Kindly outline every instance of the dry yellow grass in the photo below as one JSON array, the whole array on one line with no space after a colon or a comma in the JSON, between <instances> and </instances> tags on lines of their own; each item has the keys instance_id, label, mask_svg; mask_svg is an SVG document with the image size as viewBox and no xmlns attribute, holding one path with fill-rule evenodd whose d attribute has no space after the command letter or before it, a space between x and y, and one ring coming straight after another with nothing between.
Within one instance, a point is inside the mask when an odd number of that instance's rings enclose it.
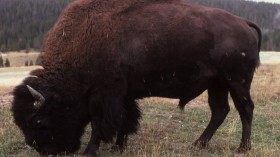
<instances>
[{"instance_id":1,"label":"dry yellow grass","mask_svg":"<svg viewBox=\"0 0 280 157\"><path fill-rule=\"evenodd\" d=\"M254 100L268 100L275 99L279 100L280 98L280 64L262 64L256 71L255 76L253 80L251 91L251 94Z\"/></svg>"},{"instance_id":2,"label":"dry yellow grass","mask_svg":"<svg viewBox=\"0 0 280 157\"><path fill-rule=\"evenodd\" d=\"M31 60L34 64L35 64L38 57L40 53L37 51L32 51L28 53L20 52L22 53L16 52L10 52L6 53L3 57L3 58L5 61L7 57L10 62L10 64L12 67L16 67L25 66L25 63L27 60L29 64Z\"/></svg>"}]
</instances>

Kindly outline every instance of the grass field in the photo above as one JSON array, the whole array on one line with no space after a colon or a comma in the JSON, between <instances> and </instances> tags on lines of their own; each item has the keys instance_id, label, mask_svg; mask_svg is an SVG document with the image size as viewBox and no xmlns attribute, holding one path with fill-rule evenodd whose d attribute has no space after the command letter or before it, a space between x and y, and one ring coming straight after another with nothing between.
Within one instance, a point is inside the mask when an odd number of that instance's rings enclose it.
<instances>
[{"instance_id":1,"label":"grass field","mask_svg":"<svg viewBox=\"0 0 280 157\"><path fill-rule=\"evenodd\" d=\"M143 112L143 117L141 121L141 125L139 133L130 137L126 151L122 154L115 153L113 154L109 152L111 144L102 144L99 152L99 156L124 156L128 157L137 156L141 157L178 156L184 157L187 156L195 157L200 156L243 156L236 153L237 146L239 145L239 140L241 136L241 124L236 110L232 106L230 113L225 121L213 138L207 149L195 149L191 147L191 143L197 138L207 125L210 117L210 113L207 106L192 105L192 107L187 107L183 113L176 108L176 101L168 101L163 99L153 98L139 101ZM280 103L276 101L268 101L266 102L255 102L256 106L252 134L252 143L253 149L245 156L268 156L272 157L280 156L280 113ZM0 106L1 117L0 120L0 156L21 156L26 157L39 156L36 151L27 146L19 130L13 123L10 110L8 106ZM90 133L88 128L82 140L82 146L78 153L72 156L79 156L86 146Z\"/></svg>"}]
</instances>

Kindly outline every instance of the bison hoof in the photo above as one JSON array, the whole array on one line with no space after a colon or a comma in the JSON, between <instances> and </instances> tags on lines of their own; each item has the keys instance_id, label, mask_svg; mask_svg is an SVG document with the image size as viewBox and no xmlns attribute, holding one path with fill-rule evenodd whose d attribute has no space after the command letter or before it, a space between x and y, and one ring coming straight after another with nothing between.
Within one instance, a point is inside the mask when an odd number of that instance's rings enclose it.
<instances>
[{"instance_id":1,"label":"bison hoof","mask_svg":"<svg viewBox=\"0 0 280 157\"><path fill-rule=\"evenodd\" d=\"M199 148L207 148L209 144L209 142L207 141L196 140L193 144L194 147Z\"/></svg>"},{"instance_id":2,"label":"bison hoof","mask_svg":"<svg viewBox=\"0 0 280 157\"><path fill-rule=\"evenodd\" d=\"M237 151L238 153L243 154L247 153L250 149L251 151L251 145L249 144L244 145L246 144L240 144L240 146Z\"/></svg>"}]
</instances>

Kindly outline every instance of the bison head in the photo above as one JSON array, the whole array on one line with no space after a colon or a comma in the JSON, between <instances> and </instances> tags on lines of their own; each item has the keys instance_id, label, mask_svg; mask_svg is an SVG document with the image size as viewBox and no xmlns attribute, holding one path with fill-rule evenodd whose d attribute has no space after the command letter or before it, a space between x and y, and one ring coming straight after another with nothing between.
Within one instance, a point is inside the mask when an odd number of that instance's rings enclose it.
<instances>
[{"instance_id":1,"label":"bison head","mask_svg":"<svg viewBox=\"0 0 280 157\"><path fill-rule=\"evenodd\" d=\"M15 122L23 132L27 144L35 148L40 154L49 154L70 153L76 151L80 145L80 138L83 132L85 126L88 122L85 112L81 115L77 104L74 100L72 96L69 96L53 85L42 79L29 77L20 85L15 88L14 93L14 97L12 109Z\"/></svg>"}]
</instances>

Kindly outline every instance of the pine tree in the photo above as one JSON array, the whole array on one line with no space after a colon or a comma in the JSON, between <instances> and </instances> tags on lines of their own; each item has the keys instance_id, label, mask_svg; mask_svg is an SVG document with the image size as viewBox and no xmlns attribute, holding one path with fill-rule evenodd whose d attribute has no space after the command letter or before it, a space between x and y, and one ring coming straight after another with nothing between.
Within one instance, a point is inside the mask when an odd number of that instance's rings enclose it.
<instances>
[{"instance_id":1,"label":"pine tree","mask_svg":"<svg viewBox=\"0 0 280 157\"><path fill-rule=\"evenodd\" d=\"M5 65L5 67L10 67L10 60L9 62L8 58L6 58Z\"/></svg>"},{"instance_id":2,"label":"pine tree","mask_svg":"<svg viewBox=\"0 0 280 157\"><path fill-rule=\"evenodd\" d=\"M25 53L28 54L30 50L30 44L29 41L26 45L25 49Z\"/></svg>"},{"instance_id":3,"label":"pine tree","mask_svg":"<svg viewBox=\"0 0 280 157\"><path fill-rule=\"evenodd\" d=\"M34 64L32 60L31 60L29 64L31 66L35 65Z\"/></svg>"},{"instance_id":4,"label":"pine tree","mask_svg":"<svg viewBox=\"0 0 280 157\"><path fill-rule=\"evenodd\" d=\"M4 67L4 61L2 57L2 55L0 55L0 67Z\"/></svg>"}]
</instances>

